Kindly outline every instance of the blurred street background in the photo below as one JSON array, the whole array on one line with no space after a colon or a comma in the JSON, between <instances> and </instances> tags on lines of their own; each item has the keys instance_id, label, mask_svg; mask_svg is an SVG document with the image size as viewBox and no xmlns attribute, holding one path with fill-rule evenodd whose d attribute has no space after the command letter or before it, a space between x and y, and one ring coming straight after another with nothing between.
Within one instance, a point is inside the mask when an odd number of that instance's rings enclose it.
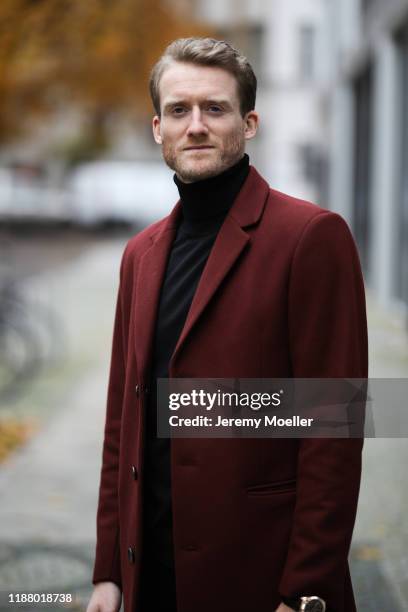
<instances>
[{"instance_id":1,"label":"blurred street background","mask_svg":"<svg viewBox=\"0 0 408 612\"><path fill-rule=\"evenodd\" d=\"M95 520L113 316L121 254L129 236L168 213L178 198L176 188L151 135L152 108L147 89L148 72L168 42L179 36L209 35L226 39L246 53L259 79L257 106L261 120L260 132L248 149L251 161L275 188L338 212L347 219L358 245L367 288L371 378L408 378L408 0L117 0L114 4L98 0L1 0L0 13L0 612L17 608L6 603L8 591L69 592L76 597L69 609L83 611L90 593L95 534ZM358 612L402 612L408 610L408 485L407 481L408 447L405 439L366 439L360 501L350 558ZM47 605L48 612L63 608Z\"/></svg>"}]
</instances>

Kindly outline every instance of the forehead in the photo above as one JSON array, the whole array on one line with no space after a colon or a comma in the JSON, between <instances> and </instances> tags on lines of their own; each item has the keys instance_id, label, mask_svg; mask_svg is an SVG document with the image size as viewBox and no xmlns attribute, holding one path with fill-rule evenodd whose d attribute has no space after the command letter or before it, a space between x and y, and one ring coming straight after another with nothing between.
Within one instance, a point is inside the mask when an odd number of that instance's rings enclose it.
<instances>
[{"instance_id":1,"label":"forehead","mask_svg":"<svg viewBox=\"0 0 408 612\"><path fill-rule=\"evenodd\" d=\"M228 97L233 104L238 102L238 93L237 82L234 76L222 68L213 66L203 66L186 63L176 62L172 62L165 70L160 80L159 86L161 105L165 104L169 100L203 99L207 98Z\"/></svg>"}]
</instances>

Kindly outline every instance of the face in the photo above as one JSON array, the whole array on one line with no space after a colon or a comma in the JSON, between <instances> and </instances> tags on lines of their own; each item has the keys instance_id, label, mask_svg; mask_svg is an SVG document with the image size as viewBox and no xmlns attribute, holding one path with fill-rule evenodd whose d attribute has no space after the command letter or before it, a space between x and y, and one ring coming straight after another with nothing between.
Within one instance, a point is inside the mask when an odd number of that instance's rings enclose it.
<instances>
[{"instance_id":1,"label":"face","mask_svg":"<svg viewBox=\"0 0 408 612\"><path fill-rule=\"evenodd\" d=\"M256 135L258 120L257 114L252 111L241 117L237 83L233 75L221 68L210 66L198 66L193 64L174 62L163 73L159 87L160 95L161 117L155 116L153 120L153 132L156 143L161 144L164 159L168 166L173 169L181 180L187 183L207 178L221 173L241 159L245 151L245 142Z\"/></svg>"}]
</instances>

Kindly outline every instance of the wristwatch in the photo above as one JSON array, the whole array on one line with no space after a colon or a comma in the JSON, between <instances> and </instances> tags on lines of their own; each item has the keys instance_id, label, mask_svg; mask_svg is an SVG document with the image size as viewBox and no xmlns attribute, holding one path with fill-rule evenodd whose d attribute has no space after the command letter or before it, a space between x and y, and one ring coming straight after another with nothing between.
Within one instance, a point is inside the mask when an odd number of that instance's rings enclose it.
<instances>
[{"instance_id":1,"label":"wristwatch","mask_svg":"<svg viewBox=\"0 0 408 612\"><path fill-rule=\"evenodd\" d=\"M324 600L317 596L302 596L298 598L283 598L283 602L297 612L325 612L326 608L326 604Z\"/></svg>"}]
</instances>

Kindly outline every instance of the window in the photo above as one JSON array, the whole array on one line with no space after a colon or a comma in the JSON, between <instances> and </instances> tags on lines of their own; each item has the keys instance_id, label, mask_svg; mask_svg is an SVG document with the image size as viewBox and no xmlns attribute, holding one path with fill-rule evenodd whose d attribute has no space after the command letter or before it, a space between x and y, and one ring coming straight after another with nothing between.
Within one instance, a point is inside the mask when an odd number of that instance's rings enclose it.
<instances>
[{"instance_id":1,"label":"window","mask_svg":"<svg viewBox=\"0 0 408 612\"><path fill-rule=\"evenodd\" d=\"M373 0L362 0L362 11L365 13L367 13L371 8L374 3Z\"/></svg>"},{"instance_id":2,"label":"window","mask_svg":"<svg viewBox=\"0 0 408 612\"><path fill-rule=\"evenodd\" d=\"M368 272L370 244L369 245L370 235L369 231L370 225L370 207L371 193L370 189L371 179L371 160L372 124L372 69L370 65L356 80L354 84L355 108L354 166L354 196L353 219L353 230L359 248L361 261L364 271Z\"/></svg>"},{"instance_id":3,"label":"window","mask_svg":"<svg viewBox=\"0 0 408 612\"><path fill-rule=\"evenodd\" d=\"M316 30L313 25L306 24L302 24L299 29L299 72L300 78L304 81L312 81L315 77Z\"/></svg>"},{"instance_id":4,"label":"window","mask_svg":"<svg viewBox=\"0 0 408 612\"><path fill-rule=\"evenodd\" d=\"M408 123L407 110L408 100L408 23L398 39L399 46L400 66L401 100L400 105L400 140L399 173L400 177L399 184L399 201L398 218L397 255L395 268L396 278L396 295L408 305L408 175L407 171L408 157Z\"/></svg>"}]
</instances>

